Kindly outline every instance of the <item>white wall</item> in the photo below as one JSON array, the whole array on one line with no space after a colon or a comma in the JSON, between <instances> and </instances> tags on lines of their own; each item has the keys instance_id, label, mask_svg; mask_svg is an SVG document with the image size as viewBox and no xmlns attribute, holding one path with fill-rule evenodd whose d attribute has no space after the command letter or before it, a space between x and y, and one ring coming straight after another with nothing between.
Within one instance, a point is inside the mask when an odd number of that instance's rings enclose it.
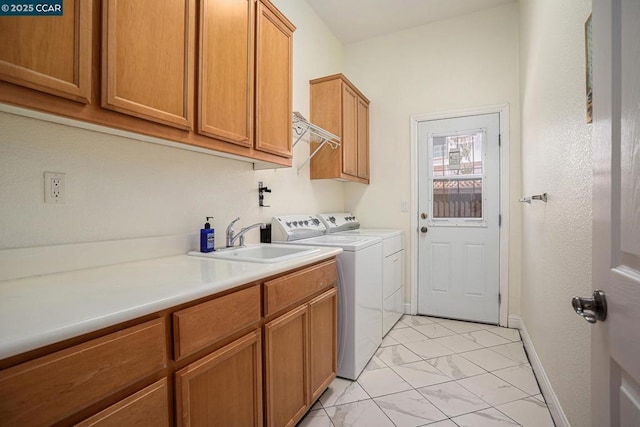
<instances>
[{"instance_id":1,"label":"white wall","mask_svg":"<svg viewBox=\"0 0 640 427\"><path fill-rule=\"evenodd\" d=\"M522 0L521 5L521 77L523 194L528 195L549 192L548 204L537 202L522 207L522 316L539 357L571 425L590 426L590 337L588 324L574 313L569 303L573 295L589 296L591 289L591 223L592 193L591 125L585 124L585 81L584 24L591 11L591 0Z\"/></svg>"},{"instance_id":2,"label":"white wall","mask_svg":"<svg viewBox=\"0 0 640 427\"><path fill-rule=\"evenodd\" d=\"M509 161L511 191L510 290L509 313L520 313L520 220L517 200L520 195L520 168L518 58L518 4L512 3L503 6L419 27L345 46L344 73L370 100L371 185L347 184L345 192L345 209L353 211L368 227L402 228L408 238L412 232L410 228L411 214L400 212L401 200L410 200L410 167L411 157L410 116L507 103L510 107L511 121L510 125L511 157ZM407 299L410 294L408 288L405 293Z\"/></svg>"},{"instance_id":3,"label":"white wall","mask_svg":"<svg viewBox=\"0 0 640 427\"><path fill-rule=\"evenodd\" d=\"M277 214L343 210L343 185L333 181L310 181L308 166L297 175L296 168L261 171L254 171L251 164L200 153L183 150L0 112L0 249L18 248L154 236L196 234L203 224L205 216L214 216L213 225L216 229L217 245L224 245L224 227L236 216L242 216L240 226L266 220ZM294 37L294 108L309 117L309 79L338 72L342 69L342 46L306 2L293 0L273 1L297 27ZM64 172L67 178L67 203L63 205L49 205L43 203L43 175L45 171ZM258 208L257 183L260 179L274 191L265 197L271 208ZM294 152L294 165L300 164L308 154L308 146L301 142ZM258 241L258 232L249 232L247 241Z\"/></svg>"}]
</instances>

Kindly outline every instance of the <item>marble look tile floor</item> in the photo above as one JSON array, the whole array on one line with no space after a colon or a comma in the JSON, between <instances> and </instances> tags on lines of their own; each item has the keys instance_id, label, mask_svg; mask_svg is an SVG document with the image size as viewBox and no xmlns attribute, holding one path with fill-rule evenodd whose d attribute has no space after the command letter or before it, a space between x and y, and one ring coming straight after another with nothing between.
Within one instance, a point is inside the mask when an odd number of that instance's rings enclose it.
<instances>
[{"instance_id":1,"label":"marble look tile floor","mask_svg":"<svg viewBox=\"0 0 640 427\"><path fill-rule=\"evenodd\" d=\"M550 427L554 425L528 360L518 331L489 325L421 316L405 315L392 329L357 381L353 381L337 378L301 421L298 427L416 427L420 426L439 427L490 427L497 426Z\"/></svg>"}]
</instances>

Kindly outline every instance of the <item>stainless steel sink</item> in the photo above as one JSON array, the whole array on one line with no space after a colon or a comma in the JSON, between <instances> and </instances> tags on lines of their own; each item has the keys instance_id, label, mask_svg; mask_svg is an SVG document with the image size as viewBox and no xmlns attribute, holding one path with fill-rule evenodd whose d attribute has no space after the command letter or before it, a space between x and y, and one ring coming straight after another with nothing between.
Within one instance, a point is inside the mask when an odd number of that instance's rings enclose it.
<instances>
[{"instance_id":1,"label":"stainless steel sink","mask_svg":"<svg viewBox=\"0 0 640 427\"><path fill-rule=\"evenodd\" d=\"M203 253L194 251L188 253L188 255L219 259L232 260L259 263L276 263L286 261L320 252L320 248L313 248L301 246L295 246L271 244L261 244L243 247L223 249L207 253Z\"/></svg>"}]
</instances>

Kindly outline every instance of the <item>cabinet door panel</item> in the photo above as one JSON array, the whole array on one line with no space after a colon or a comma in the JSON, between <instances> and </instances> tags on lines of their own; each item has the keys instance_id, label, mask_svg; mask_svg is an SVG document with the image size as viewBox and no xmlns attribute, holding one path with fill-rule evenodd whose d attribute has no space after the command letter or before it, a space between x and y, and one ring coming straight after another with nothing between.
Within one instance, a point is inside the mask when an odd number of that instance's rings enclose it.
<instances>
[{"instance_id":1,"label":"cabinet door panel","mask_svg":"<svg viewBox=\"0 0 640 427\"><path fill-rule=\"evenodd\" d=\"M176 373L176 400L177 422L178 426L214 426L227 427L262 426L262 368L260 331L255 331L237 340L215 352L189 365Z\"/></svg>"},{"instance_id":2,"label":"cabinet door panel","mask_svg":"<svg viewBox=\"0 0 640 427\"><path fill-rule=\"evenodd\" d=\"M313 300L309 303L310 369L310 385L311 389L310 404L319 397L335 378L337 370L337 290L333 288Z\"/></svg>"},{"instance_id":3,"label":"cabinet door panel","mask_svg":"<svg viewBox=\"0 0 640 427\"><path fill-rule=\"evenodd\" d=\"M292 150L291 146L292 96L292 52L293 28L284 21L284 17L278 14L267 5L259 1L257 5L256 61L256 140L255 149L291 158Z\"/></svg>"},{"instance_id":4,"label":"cabinet door panel","mask_svg":"<svg viewBox=\"0 0 640 427\"><path fill-rule=\"evenodd\" d=\"M178 360L242 330L260 322L261 316L261 295L260 288L258 285L229 294L173 313L174 357Z\"/></svg>"},{"instance_id":5,"label":"cabinet door panel","mask_svg":"<svg viewBox=\"0 0 640 427\"><path fill-rule=\"evenodd\" d=\"M195 21L195 0L138 0L134 1L105 0L103 12L103 50L102 107L180 128L191 129L193 120L193 101Z\"/></svg>"},{"instance_id":6,"label":"cabinet door panel","mask_svg":"<svg viewBox=\"0 0 640 427\"><path fill-rule=\"evenodd\" d=\"M350 175L357 176L358 172L357 167L357 135L358 131L357 126L357 96L348 86L343 85L342 97L343 111L342 149L343 163L343 173Z\"/></svg>"},{"instance_id":7,"label":"cabinet door panel","mask_svg":"<svg viewBox=\"0 0 640 427\"><path fill-rule=\"evenodd\" d=\"M169 427L168 387L166 377L128 397L95 415L78 424L77 427L104 427L139 426Z\"/></svg>"},{"instance_id":8,"label":"cabinet door panel","mask_svg":"<svg viewBox=\"0 0 640 427\"><path fill-rule=\"evenodd\" d=\"M13 83L86 103L90 103L91 93L92 29L92 9L93 1L75 0L64 0L63 5L63 15L46 17L38 16L4 16L0 18L0 79Z\"/></svg>"},{"instance_id":9,"label":"cabinet door panel","mask_svg":"<svg viewBox=\"0 0 640 427\"><path fill-rule=\"evenodd\" d=\"M271 426L285 426L294 425L305 412L309 401L308 366L308 305L306 304L265 325L265 361L267 424Z\"/></svg>"},{"instance_id":10,"label":"cabinet door panel","mask_svg":"<svg viewBox=\"0 0 640 427\"><path fill-rule=\"evenodd\" d=\"M202 0L201 5L200 28L200 76L198 126L199 133L214 137L243 146L252 146L253 117L254 41L254 0Z\"/></svg>"},{"instance_id":11,"label":"cabinet door panel","mask_svg":"<svg viewBox=\"0 0 640 427\"><path fill-rule=\"evenodd\" d=\"M269 316L277 312L309 298L313 294L331 286L335 286L337 282L337 272L336 261L333 259L321 264L272 280L265 282L264 289L264 298L265 316Z\"/></svg>"},{"instance_id":12,"label":"cabinet door panel","mask_svg":"<svg viewBox=\"0 0 640 427\"><path fill-rule=\"evenodd\" d=\"M369 180L369 115L368 104L358 97L357 106L357 170L358 177Z\"/></svg>"}]
</instances>

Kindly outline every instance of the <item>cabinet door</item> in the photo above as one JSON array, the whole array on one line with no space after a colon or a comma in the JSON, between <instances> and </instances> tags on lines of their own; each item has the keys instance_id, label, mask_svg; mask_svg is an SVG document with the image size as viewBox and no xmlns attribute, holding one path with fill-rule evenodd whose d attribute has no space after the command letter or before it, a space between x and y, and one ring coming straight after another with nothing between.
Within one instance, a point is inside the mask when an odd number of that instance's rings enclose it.
<instances>
[{"instance_id":1,"label":"cabinet door","mask_svg":"<svg viewBox=\"0 0 640 427\"><path fill-rule=\"evenodd\" d=\"M92 9L93 1L75 0L63 0L63 16L4 16L0 18L0 79L23 86L82 102L89 103L91 96L92 24ZM21 2L8 2L16 4Z\"/></svg>"},{"instance_id":2,"label":"cabinet door","mask_svg":"<svg viewBox=\"0 0 640 427\"><path fill-rule=\"evenodd\" d=\"M78 424L77 427L118 427L126 425L133 426L140 426L169 427L170 423L169 418L168 391L167 382L166 378L164 378L128 397Z\"/></svg>"},{"instance_id":3,"label":"cabinet door","mask_svg":"<svg viewBox=\"0 0 640 427\"><path fill-rule=\"evenodd\" d=\"M304 305L281 316L265 325L265 367L267 424L271 426L285 426L294 425L306 411L309 400L308 367L308 305Z\"/></svg>"},{"instance_id":4,"label":"cabinet door","mask_svg":"<svg viewBox=\"0 0 640 427\"><path fill-rule=\"evenodd\" d=\"M253 90L254 68L254 0L202 0L200 15L200 50L198 132L216 138L247 147L253 145Z\"/></svg>"},{"instance_id":5,"label":"cabinet door","mask_svg":"<svg viewBox=\"0 0 640 427\"><path fill-rule=\"evenodd\" d=\"M342 89L342 98L343 114L342 121L342 159L343 163L342 168L342 172L349 175L356 176L358 172L357 143L357 136L358 132L357 125L357 95L347 85L343 84Z\"/></svg>"},{"instance_id":6,"label":"cabinet door","mask_svg":"<svg viewBox=\"0 0 640 427\"><path fill-rule=\"evenodd\" d=\"M168 1L146 0L127 1L123 0L105 0L103 12L103 39L102 106L119 112L185 129L191 129L193 121L193 94L195 43L195 0Z\"/></svg>"},{"instance_id":7,"label":"cabinet door","mask_svg":"<svg viewBox=\"0 0 640 427\"><path fill-rule=\"evenodd\" d=\"M177 426L218 426L222 427L235 426L262 426L262 417L261 336L259 331L255 331L176 372L176 400Z\"/></svg>"},{"instance_id":8,"label":"cabinet door","mask_svg":"<svg viewBox=\"0 0 640 427\"><path fill-rule=\"evenodd\" d=\"M258 1L257 6L256 57L256 139L255 148L262 151L291 158L292 150L291 146L292 142L292 58L293 26L269 4Z\"/></svg>"},{"instance_id":9,"label":"cabinet door","mask_svg":"<svg viewBox=\"0 0 640 427\"><path fill-rule=\"evenodd\" d=\"M319 397L335 378L337 370L337 289L333 288L313 300L309 304L309 312L310 362L310 381L311 393L310 404Z\"/></svg>"},{"instance_id":10,"label":"cabinet door","mask_svg":"<svg viewBox=\"0 0 640 427\"><path fill-rule=\"evenodd\" d=\"M358 177L369 180L369 108L367 103L360 98L358 98L357 105L357 170Z\"/></svg>"}]
</instances>

